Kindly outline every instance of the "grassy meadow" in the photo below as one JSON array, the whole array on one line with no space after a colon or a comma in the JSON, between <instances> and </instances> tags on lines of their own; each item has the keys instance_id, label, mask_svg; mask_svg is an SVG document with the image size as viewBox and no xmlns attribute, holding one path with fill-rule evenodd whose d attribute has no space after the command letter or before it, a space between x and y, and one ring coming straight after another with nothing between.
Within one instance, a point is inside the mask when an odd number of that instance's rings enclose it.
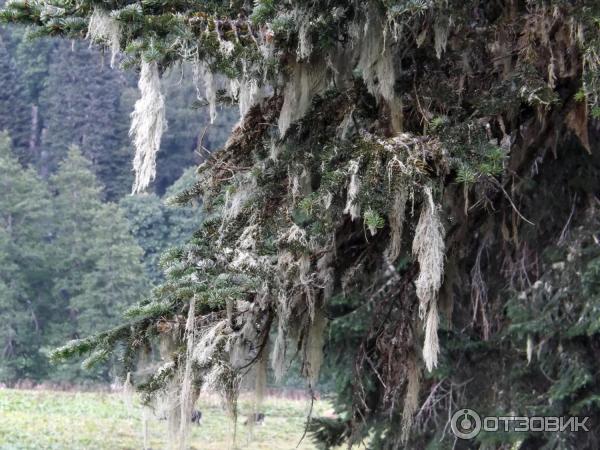
<instances>
[{"instance_id":1,"label":"grassy meadow","mask_svg":"<svg viewBox=\"0 0 600 450\"><path fill-rule=\"evenodd\" d=\"M42 449L71 450L92 449L96 450L143 449L143 428L141 407L134 402L133 408L128 408L122 395L112 393L68 392L0 389L0 450ZM242 398L240 402L240 415L238 419L236 448L247 450L290 450L295 449L303 433L305 420L309 405L307 401L282 399L270 397L265 400L263 409L266 415L265 425L250 428L242 424L250 408L250 402ZM191 448L198 450L219 450L231 449L232 424L216 397L201 397L197 405L204 415L201 426L193 426ZM165 448L166 422L153 418L149 422L149 447L155 450ZM298 448L303 450L316 449L307 436ZM314 410L317 414L330 407L324 402L316 402Z\"/></svg>"}]
</instances>

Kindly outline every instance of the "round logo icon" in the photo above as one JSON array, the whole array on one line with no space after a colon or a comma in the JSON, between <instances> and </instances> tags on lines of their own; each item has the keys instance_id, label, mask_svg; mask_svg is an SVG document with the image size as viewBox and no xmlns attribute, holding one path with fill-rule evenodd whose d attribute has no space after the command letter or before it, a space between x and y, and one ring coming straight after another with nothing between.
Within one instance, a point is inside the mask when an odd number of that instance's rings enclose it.
<instances>
[{"instance_id":1,"label":"round logo icon","mask_svg":"<svg viewBox=\"0 0 600 450\"><path fill-rule=\"evenodd\" d=\"M471 409L461 409L454 413L451 419L451 428L454 435L459 438L467 440L472 439L478 435L481 429L482 424L480 415L475 411Z\"/></svg>"}]
</instances>

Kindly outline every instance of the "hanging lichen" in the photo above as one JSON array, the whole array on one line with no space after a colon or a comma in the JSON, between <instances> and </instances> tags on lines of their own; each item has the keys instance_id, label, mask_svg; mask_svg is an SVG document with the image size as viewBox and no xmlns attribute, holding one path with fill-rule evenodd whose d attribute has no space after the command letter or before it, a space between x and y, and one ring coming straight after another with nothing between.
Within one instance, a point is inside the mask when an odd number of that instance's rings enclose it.
<instances>
[{"instance_id":1,"label":"hanging lichen","mask_svg":"<svg viewBox=\"0 0 600 450\"><path fill-rule=\"evenodd\" d=\"M163 96L161 92L160 79L157 62L142 61L141 70L138 84L141 96L135 105L129 134L133 137L134 145L136 150L133 165L135 176L134 184L132 190L134 194L144 191L155 177L156 173L156 156L159 149L162 136L166 128L165 105Z\"/></svg>"},{"instance_id":2,"label":"hanging lichen","mask_svg":"<svg viewBox=\"0 0 600 450\"><path fill-rule=\"evenodd\" d=\"M292 66L290 78L286 84L283 95L284 99L279 118L278 124L280 136L284 136L288 129L291 123L296 121L304 116L308 109L315 95L325 90L328 84L326 74L327 73L326 66L320 62L312 63L296 63Z\"/></svg>"},{"instance_id":3,"label":"hanging lichen","mask_svg":"<svg viewBox=\"0 0 600 450\"><path fill-rule=\"evenodd\" d=\"M100 8L94 8L92 15L90 17L88 25L88 32L86 38L93 42L107 43L111 51L111 59L110 66L113 67L117 56L120 50L120 41L121 33L119 23L104 10Z\"/></svg>"},{"instance_id":4,"label":"hanging lichen","mask_svg":"<svg viewBox=\"0 0 600 450\"><path fill-rule=\"evenodd\" d=\"M323 358L323 349L325 338L325 332L327 324L327 319L323 310L318 310L308 328L308 335L305 340L304 349L303 368L303 372L309 382L309 386L313 389L317 386L318 379Z\"/></svg>"},{"instance_id":5,"label":"hanging lichen","mask_svg":"<svg viewBox=\"0 0 600 450\"><path fill-rule=\"evenodd\" d=\"M414 358L411 358L408 362L406 390L402 414L402 440L406 442L408 438L414 416L418 409L419 405L419 397L421 382L421 373Z\"/></svg>"},{"instance_id":6,"label":"hanging lichen","mask_svg":"<svg viewBox=\"0 0 600 450\"><path fill-rule=\"evenodd\" d=\"M193 65L194 75L194 80L196 87L198 100L203 100L203 96L201 94L200 83L202 82L204 86L204 97L205 97L209 107L209 115L211 124L215 122L217 115L217 86L216 77L212 70L205 64L199 61L195 61Z\"/></svg>"},{"instance_id":7,"label":"hanging lichen","mask_svg":"<svg viewBox=\"0 0 600 450\"><path fill-rule=\"evenodd\" d=\"M408 190L403 187L400 187L395 194L389 215L389 221L391 233L391 237L389 245L386 251L386 256L390 263L392 263L397 259L400 254L402 241L403 226L405 218L405 209L408 196Z\"/></svg>"},{"instance_id":8,"label":"hanging lichen","mask_svg":"<svg viewBox=\"0 0 600 450\"><path fill-rule=\"evenodd\" d=\"M413 242L413 252L419 263L419 275L415 282L417 295L419 299L419 313L421 318L425 318L425 340L423 350L423 355L427 368L431 371L437 364L439 346L437 334L438 322L437 296L443 280L445 247L444 240L444 230L439 217L437 209L434 203L430 186L425 186L423 190L424 198L420 216Z\"/></svg>"},{"instance_id":9,"label":"hanging lichen","mask_svg":"<svg viewBox=\"0 0 600 450\"><path fill-rule=\"evenodd\" d=\"M437 20L434 26L434 38L435 50L437 58L441 58L442 54L446 48L450 29L451 23L450 19L446 18L441 19Z\"/></svg>"},{"instance_id":10,"label":"hanging lichen","mask_svg":"<svg viewBox=\"0 0 600 450\"><path fill-rule=\"evenodd\" d=\"M359 162L352 160L349 165L350 180L347 192L347 196L346 205L344 210L344 214L349 214L353 220L354 220L360 217L360 205L357 200L361 185L361 182L358 173L360 167Z\"/></svg>"},{"instance_id":11,"label":"hanging lichen","mask_svg":"<svg viewBox=\"0 0 600 450\"><path fill-rule=\"evenodd\" d=\"M360 71L368 89L371 93L382 98L387 102L390 112L390 122L394 131L398 132L402 130L402 109L400 97L395 94L395 75L393 55L389 47L392 42L386 41L381 23L384 19L380 14L376 6L372 5L368 10L362 33L359 40L360 49L357 67Z\"/></svg>"},{"instance_id":12,"label":"hanging lichen","mask_svg":"<svg viewBox=\"0 0 600 450\"><path fill-rule=\"evenodd\" d=\"M594 233L587 234L584 251L568 236L599 227L582 212L595 209L596 160L572 142L592 152L600 99L598 16L594 2L461 2L441 1L308 3L259 1L240 9L238 3L201 3L131 5L109 12L122 28L121 43L133 63L150 55L155 62L142 64L142 78L152 82L155 99L159 98L158 71L184 60L194 63L200 96L214 121L219 103L238 102L241 118L228 142L199 168L197 184L177 197L180 203L201 199L206 218L189 242L164 255L165 282L132 312L123 328L58 349L61 356L113 349L119 341L135 354L134 343L159 333L166 350L160 362L144 371L130 367L135 379L151 376L155 383L137 384L172 412L174 432L181 429L182 385L187 392L190 359L194 385L222 394L231 418L237 415L237 395L243 386L262 390L267 352L278 381L289 367L299 366L311 389L317 385L325 342L332 348L329 363L345 374L340 409L348 414L330 422L324 436L332 446L369 440L374 448L448 446L447 412L469 400L479 407L509 405L525 415L530 407L551 414L596 411L593 399L595 361L578 346L598 338L593 324L594 272L578 255L598 248ZM64 20L68 10L43 2L9 2L11 16L44 24L43 32L79 36L94 8L78 8L73 21ZM485 389L471 389L509 365L528 382L514 383L515 397L502 381ZM142 142L139 161L145 187L152 176L156 147ZM192 343L183 328L192 296L196 303L196 338ZM577 273L587 275L585 301L571 301L578 289ZM424 378L416 354L422 326L424 367L433 373ZM156 113L136 113L137 124L156 123ZM156 127L145 125L140 136L153 143ZM562 270L573 279L538 281ZM448 332L438 333L441 316L449 320ZM537 285L535 298L518 296ZM583 449L586 437L568 436ZM484 241L489 258L479 258ZM570 287L564 291L553 291L556 284ZM558 447L550 436L547 447Z\"/></svg>"},{"instance_id":13,"label":"hanging lichen","mask_svg":"<svg viewBox=\"0 0 600 450\"><path fill-rule=\"evenodd\" d=\"M195 397L192 386L193 382L193 375L192 371L194 347L196 342L195 307L196 298L192 297L189 304L188 315L185 328L186 351L184 368L182 369L180 387L180 410L179 414L180 420L178 436L179 450L183 450L187 448L190 430L191 420L191 414L193 409Z\"/></svg>"}]
</instances>

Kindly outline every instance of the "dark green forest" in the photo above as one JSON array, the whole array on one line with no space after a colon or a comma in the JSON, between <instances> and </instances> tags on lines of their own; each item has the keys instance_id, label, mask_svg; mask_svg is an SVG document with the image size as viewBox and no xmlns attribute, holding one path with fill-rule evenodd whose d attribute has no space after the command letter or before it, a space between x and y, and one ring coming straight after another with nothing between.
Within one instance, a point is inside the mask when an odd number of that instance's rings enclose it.
<instances>
[{"instance_id":1,"label":"dark green forest","mask_svg":"<svg viewBox=\"0 0 600 450\"><path fill-rule=\"evenodd\" d=\"M194 184L193 167L205 157L207 152L223 144L236 117L232 112L224 110L219 122L208 129L208 111L195 102L196 90L190 80L175 72L162 83L170 98L168 114L169 126L158 162L160 174L145 194L131 196L133 150L128 131L130 110L137 97L135 73L110 67L110 62L100 49L90 47L87 43L57 38L35 40L27 30L5 26L0 29L0 209L1 225L0 316L5 318L0 329L0 382L10 385L22 381L65 383L106 383L116 376L110 365L92 370L83 370L79 362L63 365L50 364L48 355L51 350L69 340L92 334L118 324L124 309L142 298L164 278L158 260L164 251L183 242L199 225L203 216L197 208L171 206L167 199Z\"/></svg>"},{"instance_id":2,"label":"dark green forest","mask_svg":"<svg viewBox=\"0 0 600 450\"><path fill-rule=\"evenodd\" d=\"M267 384L298 376L312 397L325 380L334 393L335 415L307 418L307 432L320 448L364 446L370 449L600 449L600 3L596 0L326 0L137 0L12 0L0 14L2 21L25 27L40 40L22 40L18 31L3 40L8 62L2 76L19 89L1 89L14 151L4 150L15 194L3 195L12 207L4 220L7 262L1 272L15 320L5 321L9 377L25 376L29 355L18 358L17 338L38 339L46 329L56 346L66 333L55 329L78 324L67 343L50 352L51 361L68 364L48 372L78 374L74 360L100 373L109 368L137 389L146 406L166 405L171 448L187 449L192 411L202 390L219 393L234 424L237 419L239 392L253 390L257 413ZM590 431L483 431L470 441L458 439L451 426L452 413L470 407L484 416L589 417ZM210 153L194 113L212 122L237 103L241 118L226 140L214 138ZM121 210L91 220L74 199L81 195L93 196L98 207ZM40 186L34 200L19 204L17 186ZM50 319L44 329L33 317L48 301ZM89 41L103 48L104 58L84 58ZM69 219L49 226L45 205ZM185 209L176 214L159 203L166 195ZM119 302L111 304L102 291L123 289ZM98 309L105 311L103 331L94 328ZM45 366L44 352L35 351L31 360ZM150 288L134 301L138 281ZM31 333L15 333L12 324L22 323ZM109 71L112 58L127 72ZM59 261L46 260L44 242ZM41 46L39 51L23 52L23 45ZM84 232L93 223L97 240ZM88 180L92 170L100 188Z\"/></svg>"}]
</instances>

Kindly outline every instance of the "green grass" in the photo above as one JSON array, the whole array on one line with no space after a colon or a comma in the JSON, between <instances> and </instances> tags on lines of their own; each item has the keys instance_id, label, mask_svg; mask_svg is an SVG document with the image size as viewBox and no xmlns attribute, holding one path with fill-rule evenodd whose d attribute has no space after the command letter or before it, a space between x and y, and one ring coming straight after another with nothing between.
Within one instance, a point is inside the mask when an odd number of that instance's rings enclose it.
<instances>
[{"instance_id":1,"label":"green grass","mask_svg":"<svg viewBox=\"0 0 600 450\"><path fill-rule=\"evenodd\" d=\"M118 394L40 391L0 389L0 450L47 449L73 450L88 449L134 449L139 450L143 448L141 407L135 404L130 414L122 396ZM245 450L290 450L295 449L303 433L308 404L303 401L267 398L263 407L266 417L264 426L254 426L252 431L242 424L244 418L243 414L249 412L249 402L242 399L240 403L240 416L238 420L236 446ZM203 412L203 425L193 427L191 448L199 450L230 450L233 425L215 397L202 397L196 406ZM166 423L153 418L149 423L149 446L155 450L165 448ZM316 449L307 436L298 448L303 450ZM318 413L328 408L327 404L317 402L314 410Z\"/></svg>"}]
</instances>

